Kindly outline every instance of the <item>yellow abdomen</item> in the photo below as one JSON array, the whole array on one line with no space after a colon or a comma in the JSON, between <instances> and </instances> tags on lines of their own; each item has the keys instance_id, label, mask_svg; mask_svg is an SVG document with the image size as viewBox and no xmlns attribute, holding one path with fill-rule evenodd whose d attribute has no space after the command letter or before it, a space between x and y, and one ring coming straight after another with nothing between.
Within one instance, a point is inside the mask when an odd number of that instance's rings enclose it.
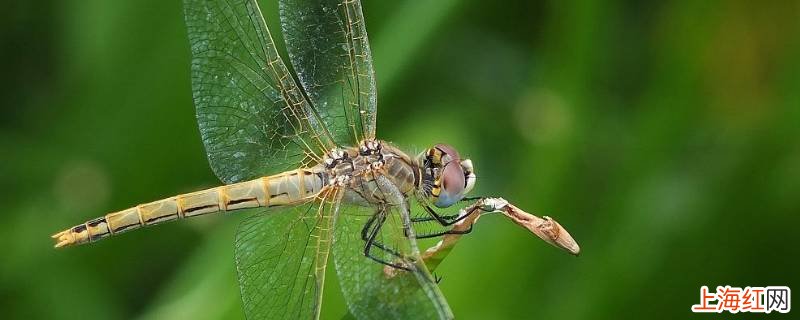
<instances>
[{"instance_id":1,"label":"yellow abdomen","mask_svg":"<svg viewBox=\"0 0 800 320\"><path fill-rule=\"evenodd\" d=\"M146 226L183 218L247 208L284 206L300 204L313 199L324 187L323 177L320 170L314 169L299 169L247 181L180 195L140 205L100 217L57 233L51 237L55 239L57 248L96 241L105 237Z\"/></svg>"}]
</instances>

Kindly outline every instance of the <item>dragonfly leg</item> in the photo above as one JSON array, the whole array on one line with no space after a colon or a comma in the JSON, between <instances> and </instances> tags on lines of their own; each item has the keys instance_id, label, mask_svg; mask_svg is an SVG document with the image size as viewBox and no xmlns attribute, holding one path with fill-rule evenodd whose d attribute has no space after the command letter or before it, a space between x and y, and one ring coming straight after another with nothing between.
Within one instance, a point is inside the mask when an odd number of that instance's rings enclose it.
<instances>
[{"instance_id":1,"label":"dragonfly leg","mask_svg":"<svg viewBox=\"0 0 800 320\"><path fill-rule=\"evenodd\" d=\"M371 230L372 226L381 214L382 215L380 224L382 224L386 217L385 216L383 211L374 215L368 220L361 232L361 239L366 242L369 242L370 234L374 232L376 233L379 232L375 230ZM401 255L394 250L385 246L380 242L376 239L372 239L372 245L389 253L399 258Z\"/></svg>"},{"instance_id":2,"label":"dragonfly leg","mask_svg":"<svg viewBox=\"0 0 800 320\"><path fill-rule=\"evenodd\" d=\"M380 212L370 217L364 226L361 231L361 239L365 242L368 238L368 236L371 231L372 225L378 216L379 215L384 213Z\"/></svg>"},{"instance_id":3,"label":"dragonfly leg","mask_svg":"<svg viewBox=\"0 0 800 320\"><path fill-rule=\"evenodd\" d=\"M432 275L434 278L435 283L438 284L442 281L443 277L441 276L440 276L434 272L432 272Z\"/></svg>"},{"instance_id":4,"label":"dragonfly leg","mask_svg":"<svg viewBox=\"0 0 800 320\"><path fill-rule=\"evenodd\" d=\"M384 211L381 211L370 218L362 230L362 238L365 242L364 253L365 256L377 262L391 267L408 271L411 271L411 269L400 264L386 261L379 257L373 255L371 249L374 247L378 248L398 258L402 259L403 257L396 251L386 247L376 239L386 218Z\"/></svg>"},{"instance_id":5,"label":"dragonfly leg","mask_svg":"<svg viewBox=\"0 0 800 320\"><path fill-rule=\"evenodd\" d=\"M422 217L412 218L412 223L420 223L433 221L437 221L443 226L449 226L461 221L467 217L478 212L483 211L483 209L476 207L471 208L470 211L463 215L451 215L443 216L437 215L433 209L426 206L427 210L432 215L428 217ZM467 234L471 232L473 227L471 224L467 230L456 230L450 229L438 232L424 233L415 237L419 239L432 238L450 234ZM445 220L444 224L442 220Z\"/></svg>"},{"instance_id":6,"label":"dragonfly leg","mask_svg":"<svg viewBox=\"0 0 800 320\"><path fill-rule=\"evenodd\" d=\"M438 221L437 219L431 216L426 216L422 217L412 217L410 222L414 223L423 222ZM458 217L457 213L456 215L447 215L439 216L443 219L446 220L450 220L458 218Z\"/></svg>"},{"instance_id":7,"label":"dragonfly leg","mask_svg":"<svg viewBox=\"0 0 800 320\"><path fill-rule=\"evenodd\" d=\"M449 234L466 234L471 233L473 229L473 225L469 225L471 226L466 230L454 230L450 229L445 231L437 232L426 234L417 235L416 238L419 239L433 238Z\"/></svg>"},{"instance_id":8,"label":"dragonfly leg","mask_svg":"<svg viewBox=\"0 0 800 320\"><path fill-rule=\"evenodd\" d=\"M450 226L461 221L471 215L481 210L480 208L476 207L471 208L470 211L465 214L461 215L442 215L438 214L435 210L428 205L422 205L431 216L432 217L424 217L412 218L412 222L418 222L435 221L439 222L443 226Z\"/></svg>"}]
</instances>

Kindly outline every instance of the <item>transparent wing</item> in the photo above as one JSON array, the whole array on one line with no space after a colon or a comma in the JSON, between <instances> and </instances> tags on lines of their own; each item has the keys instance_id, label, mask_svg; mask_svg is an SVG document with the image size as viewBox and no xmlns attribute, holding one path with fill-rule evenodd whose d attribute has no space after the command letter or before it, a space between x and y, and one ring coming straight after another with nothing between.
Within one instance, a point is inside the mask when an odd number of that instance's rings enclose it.
<instances>
[{"instance_id":1,"label":"transparent wing","mask_svg":"<svg viewBox=\"0 0 800 320\"><path fill-rule=\"evenodd\" d=\"M280 0L281 25L290 60L305 91L327 126L329 127L339 145L356 145L363 138L375 138L376 104L376 87L371 55L360 0Z\"/></svg>"},{"instance_id":2,"label":"transparent wing","mask_svg":"<svg viewBox=\"0 0 800 320\"><path fill-rule=\"evenodd\" d=\"M334 249L334 260L341 287L351 313L358 319L448 319L453 317L448 305L421 259L413 233L406 237L403 230L404 208L399 206L389 207L376 213L375 208L361 207L349 204L342 204L336 222ZM365 240L378 224L381 224L374 241L389 250L372 247L370 254L377 259L406 266L412 271L405 271L387 266L364 256ZM364 233L364 227L370 225ZM397 255L388 251L396 251Z\"/></svg>"},{"instance_id":3,"label":"transparent wing","mask_svg":"<svg viewBox=\"0 0 800 320\"><path fill-rule=\"evenodd\" d=\"M192 85L198 123L211 167L222 182L231 183L290 169L319 160L324 151L333 146L330 134L305 98L279 56L256 0L184 0L185 17L192 55Z\"/></svg>"},{"instance_id":4,"label":"transparent wing","mask_svg":"<svg viewBox=\"0 0 800 320\"><path fill-rule=\"evenodd\" d=\"M317 318L320 312L322 291L326 266L332 235L333 211L337 200L321 200L286 209L282 212L261 212L243 221L237 231L235 257L245 314L248 319L310 319Z\"/></svg>"}]
</instances>

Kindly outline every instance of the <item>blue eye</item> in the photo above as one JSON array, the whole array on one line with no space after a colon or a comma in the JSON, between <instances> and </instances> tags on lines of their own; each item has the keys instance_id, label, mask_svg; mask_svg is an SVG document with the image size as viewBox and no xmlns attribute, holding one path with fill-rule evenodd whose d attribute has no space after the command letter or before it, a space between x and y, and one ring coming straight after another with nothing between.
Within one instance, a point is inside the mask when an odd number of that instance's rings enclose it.
<instances>
[{"instance_id":1,"label":"blue eye","mask_svg":"<svg viewBox=\"0 0 800 320\"><path fill-rule=\"evenodd\" d=\"M438 207L442 208L451 206L463 198L465 192L466 180L463 169L458 161L451 161L445 165L440 177L441 185L441 190L439 196L434 204Z\"/></svg>"}]
</instances>

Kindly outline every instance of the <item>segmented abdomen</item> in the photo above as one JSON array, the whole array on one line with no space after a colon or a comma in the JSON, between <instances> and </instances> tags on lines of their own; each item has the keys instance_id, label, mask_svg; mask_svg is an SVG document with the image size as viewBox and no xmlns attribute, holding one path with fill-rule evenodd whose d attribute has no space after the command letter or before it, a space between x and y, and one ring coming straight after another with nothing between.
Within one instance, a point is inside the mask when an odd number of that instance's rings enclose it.
<instances>
[{"instance_id":1,"label":"segmented abdomen","mask_svg":"<svg viewBox=\"0 0 800 320\"><path fill-rule=\"evenodd\" d=\"M323 175L319 169L299 169L275 175L176 196L140 205L100 217L57 233L53 237L56 241L55 248L91 242L119 233L176 219L247 208L295 205L313 199L322 189L324 185Z\"/></svg>"}]
</instances>

